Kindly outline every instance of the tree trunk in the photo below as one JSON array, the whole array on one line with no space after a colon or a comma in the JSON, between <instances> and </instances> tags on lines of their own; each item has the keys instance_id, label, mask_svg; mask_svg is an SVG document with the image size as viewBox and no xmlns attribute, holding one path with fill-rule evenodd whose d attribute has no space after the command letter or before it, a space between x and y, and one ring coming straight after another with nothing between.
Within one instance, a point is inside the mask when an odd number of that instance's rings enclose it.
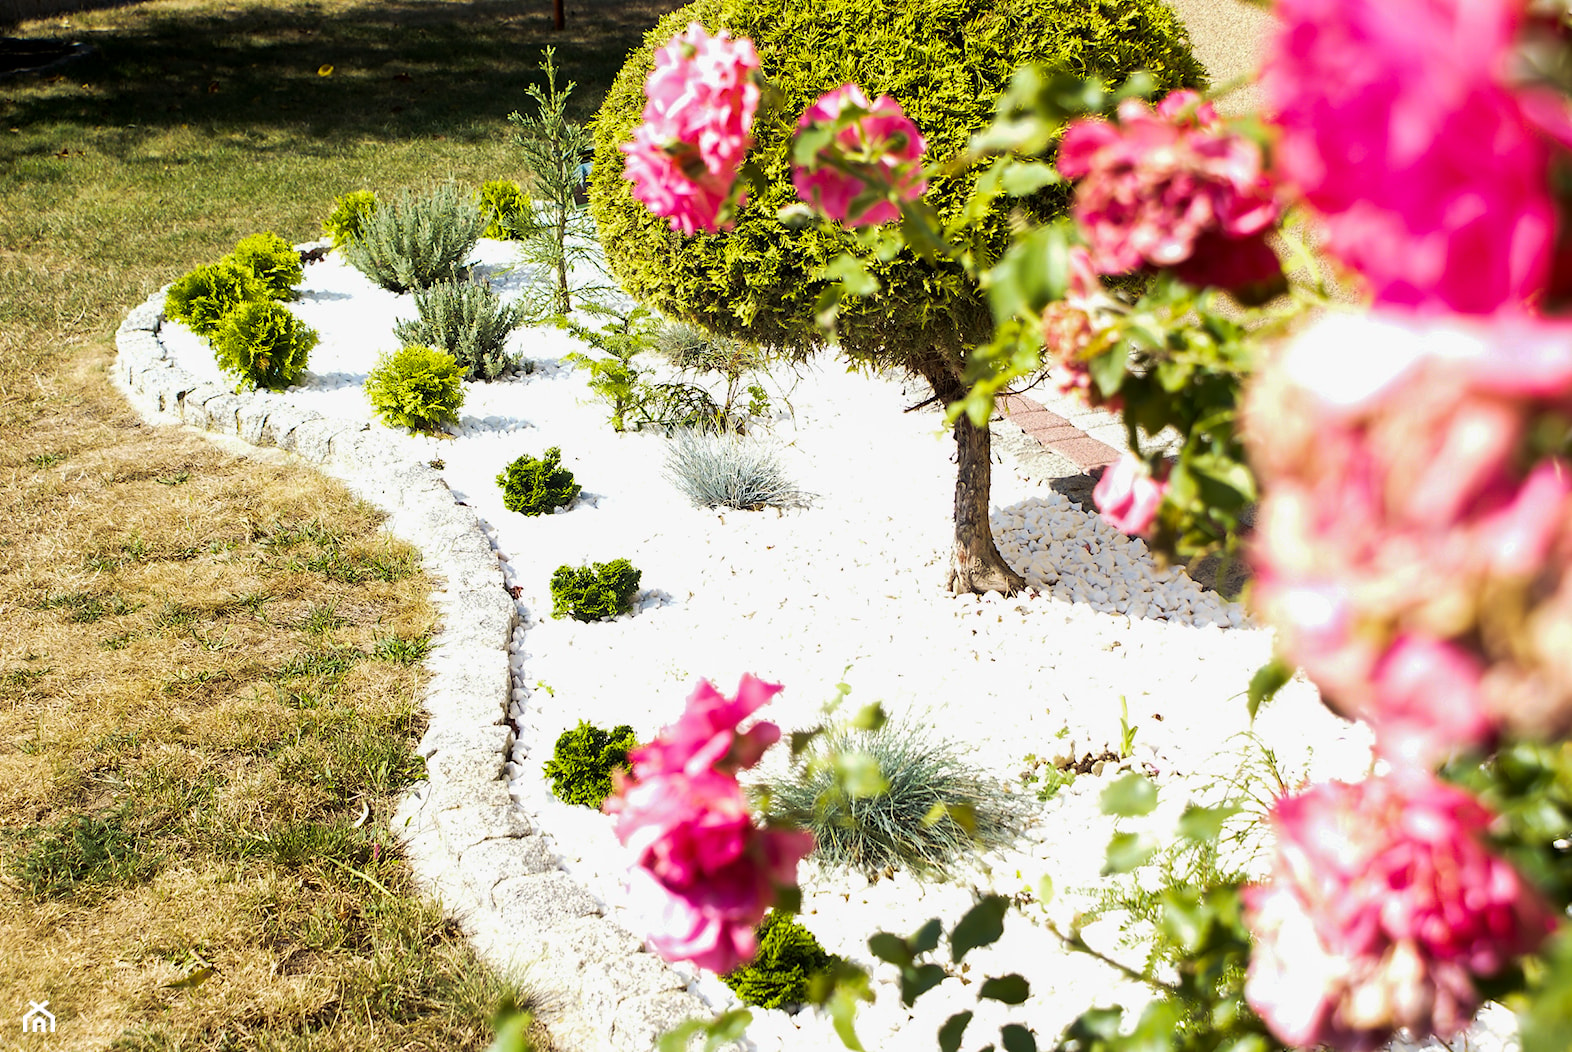
<instances>
[{"instance_id":1,"label":"tree trunk","mask_svg":"<svg viewBox=\"0 0 1572 1052\"><path fill-rule=\"evenodd\" d=\"M992 536L989 514L991 479L991 434L987 426L978 428L963 414L953 427L957 448L957 477L954 508L954 541L947 586L955 594L997 592L1009 596L1026 587L1025 579L1010 568L998 551ZM943 405L962 399L966 392L957 364L953 366L942 352L936 349L911 360L908 365L930 384Z\"/></svg>"}]
</instances>

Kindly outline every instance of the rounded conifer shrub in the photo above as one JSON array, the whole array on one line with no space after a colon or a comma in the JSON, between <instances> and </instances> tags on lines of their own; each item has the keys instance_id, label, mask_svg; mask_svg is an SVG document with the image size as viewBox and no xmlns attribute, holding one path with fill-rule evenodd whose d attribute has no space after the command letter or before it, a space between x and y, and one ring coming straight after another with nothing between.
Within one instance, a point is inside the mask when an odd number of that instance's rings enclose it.
<instances>
[{"instance_id":1,"label":"rounded conifer shrub","mask_svg":"<svg viewBox=\"0 0 1572 1052\"><path fill-rule=\"evenodd\" d=\"M991 120L999 96L1017 67L1033 63L1122 84L1134 71L1148 71L1160 91L1203 83L1205 73L1190 51L1186 29L1162 0L820 0L699 0L666 16L625 63L595 121L596 145L589 200L609 265L628 293L662 313L726 335L774 347L815 348L826 339L815 323L815 300L828 283L814 274L842 251L858 254L881 283L883 295L843 303L836 334L847 354L898 364L904 355L933 349L954 358L991 335L991 316L980 293L954 263L926 263L908 249L882 262L847 230L829 222L789 231L778 221L777 210L798 200L791 178L790 147L796 120L820 95L851 81L862 86L869 98L892 95L922 133L933 161L954 157ZM693 22L754 40L765 77L782 91L780 108L759 114L748 159L763 168L768 189L750 197L730 232L682 237L633 198L619 146L629 141L641 117L654 51ZM932 179L924 198L946 222L957 216L981 169ZM977 253L999 255L1006 245L1008 199L1003 199L976 230ZM1061 185L1039 192L1024 203L1042 221L1065 211L1069 192Z\"/></svg>"},{"instance_id":2,"label":"rounded conifer shrub","mask_svg":"<svg viewBox=\"0 0 1572 1052\"><path fill-rule=\"evenodd\" d=\"M788 913L771 910L756 929L758 950L752 961L721 977L744 1004L768 1008L792 1009L808 1000L810 981L814 974L831 970L841 959L826 952L813 933L799 923Z\"/></svg>"},{"instance_id":3,"label":"rounded conifer shrub","mask_svg":"<svg viewBox=\"0 0 1572 1052\"><path fill-rule=\"evenodd\" d=\"M303 279L303 269L299 253L281 237L271 232L263 232L241 239L227 258L250 270L266 288L269 296L276 300L290 300L296 297L294 287Z\"/></svg>"},{"instance_id":4,"label":"rounded conifer shrub","mask_svg":"<svg viewBox=\"0 0 1572 1052\"><path fill-rule=\"evenodd\" d=\"M318 342L318 333L298 319L285 307L269 299L244 303L228 315L213 333L211 340L220 367L238 377L242 386L281 390L290 386L305 371L309 352Z\"/></svg>"},{"instance_id":5,"label":"rounded conifer shrub","mask_svg":"<svg viewBox=\"0 0 1572 1052\"><path fill-rule=\"evenodd\" d=\"M374 413L386 424L422 433L434 433L444 424L458 423L458 408L464 403L464 371L451 354L425 346L408 346L392 354L381 356L367 377L365 391Z\"/></svg>"},{"instance_id":6,"label":"rounded conifer shrub","mask_svg":"<svg viewBox=\"0 0 1572 1052\"><path fill-rule=\"evenodd\" d=\"M366 220L378 207L378 200L374 192L365 190L348 192L335 198L333 209L322 225L322 232L331 239L334 248L338 248L358 237Z\"/></svg>"},{"instance_id":7,"label":"rounded conifer shrub","mask_svg":"<svg viewBox=\"0 0 1572 1052\"><path fill-rule=\"evenodd\" d=\"M231 259L227 258L215 263L199 265L175 281L166 292L164 312L169 318L182 322L198 335L210 337L229 314L245 303L267 301L268 289L250 269Z\"/></svg>"},{"instance_id":8,"label":"rounded conifer shrub","mask_svg":"<svg viewBox=\"0 0 1572 1052\"><path fill-rule=\"evenodd\" d=\"M631 771L629 753L639 745L630 725L619 725L608 731L581 719L577 727L562 732L555 744L553 755L543 766L543 773L552 780L552 793L566 803L598 809L613 789L613 770Z\"/></svg>"}]
</instances>

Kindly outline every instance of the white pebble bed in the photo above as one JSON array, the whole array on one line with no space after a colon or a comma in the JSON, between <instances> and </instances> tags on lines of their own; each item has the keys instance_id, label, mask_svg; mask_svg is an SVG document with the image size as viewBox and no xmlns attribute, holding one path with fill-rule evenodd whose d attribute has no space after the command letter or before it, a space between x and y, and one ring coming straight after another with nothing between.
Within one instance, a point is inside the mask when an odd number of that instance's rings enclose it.
<instances>
[{"instance_id":1,"label":"white pebble bed","mask_svg":"<svg viewBox=\"0 0 1572 1052\"><path fill-rule=\"evenodd\" d=\"M851 372L828 354L795 371L781 366L764 381L776 408L768 432L790 476L814 497L803 511L695 510L662 475L666 440L653 433L614 434L581 373L560 359L583 346L556 328L525 328L508 344L534 371L471 385L454 436L399 438L413 458L437 462L449 486L484 519L524 618L512 644L514 751L507 769L513 794L551 838L562 865L632 931L641 923L623 909L626 854L612 836L610 818L556 801L540 770L559 734L584 718L605 727L630 723L644 741L677 716L700 677L730 693L744 671L787 687L763 715L790 729L814 724L841 680L852 686L848 708L877 700L893 715L912 714L1018 791L1028 755L1062 760L1119 748L1122 697L1136 731L1129 766L1152 773L1164 788L1158 812L1120 827L1167 832L1185 803L1236 773L1248 751L1244 687L1272 650L1269 633L1179 572L1155 569L1141 542L1124 537L996 453L992 497L997 545L1032 587L1017 598L952 596L939 587L951 540L955 449L936 408L903 413L927 394L921 383ZM1045 875L1061 891L1047 911L1062 923L1090 900L1113 821L1099 814L1097 797L1122 765L1081 777L1043 806L1031 832L1006 855L978 859L966 885L923 885L903 873L877 883L804 865L803 921L829 950L871 965L865 939L879 928L907 935L932 915L953 923L971 903L974 887L1013 894L1036 889ZM901 1006L892 968L877 968L876 1001L859 1015L859 1033L868 1049L932 1048L935 1028L955 1010L977 1009L965 1047L994 1042L1000 1022L1023 1022L1048 1044L1079 1009L1118 998L1137 1005L1145 996L1087 958L1066 954L1042 926L1012 913L1000 943L968 956L965 980L949 980L908 1010ZM412 296L383 292L333 255L307 267L294 312L322 334L302 383L277 397L336 418L371 419L361 385L378 354L397 349L392 322L416 315ZM1253 728L1289 776L1360 778L1370 760L1365 732L1326 713L1309 683L1292 682ZM550 618L549 578L558 565L627 557L644 573L636 613L596 625ZM557 445L585 491L571 508L534 518L505 511L495 478L512 459ZM749 1041L760 1050L840 1047L825 1020L756 1009ZM207 344L171 321L159 334L184 369L223 382ZM475 260L503 294L516 295L532 275L511 267L511 245L482 241ZM1016 1008L975 1000L975 977L1014 971L1031 980L1031 998ZM717 978L683 965L694 990L719 1010L736 1004ZM1133 963L1140 959L1105 925L1087 932L1095 944Z\"/></svg>"}]
</instances>

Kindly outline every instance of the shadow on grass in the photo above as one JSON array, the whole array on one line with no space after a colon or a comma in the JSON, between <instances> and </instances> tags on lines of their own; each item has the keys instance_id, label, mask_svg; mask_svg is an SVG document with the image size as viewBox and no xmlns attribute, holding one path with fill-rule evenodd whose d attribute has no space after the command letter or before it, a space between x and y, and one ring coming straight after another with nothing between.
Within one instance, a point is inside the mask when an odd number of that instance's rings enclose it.
<instances>
[{"instance_id":1,"label":"shadow on grass","mask_svg":"<svg viewBox=\"0 0 1572 1052\"><path fill-rule=\"evenodd\" d=\"M93 44L98 53L52 79L69 90L27 92L0 111L10 127L102 125L146 132L188 125L216 133L251 135L258 150L278 149L281 139L268 131L288 131L281 141L296 148L304 138L331 144L355 141L479 135L526 104L526 86L541 79L537 70L544 45L557 47L559 65L580 85L571 105L580 120L591 115L628 52L675 0L598 0L569 6L567 30L552 30L550 3L519 4L516 0L423 0L353 4L308 2L225 10L213 6L135 9L82 18L83 39Z\"/></svg>"}]
</instances>

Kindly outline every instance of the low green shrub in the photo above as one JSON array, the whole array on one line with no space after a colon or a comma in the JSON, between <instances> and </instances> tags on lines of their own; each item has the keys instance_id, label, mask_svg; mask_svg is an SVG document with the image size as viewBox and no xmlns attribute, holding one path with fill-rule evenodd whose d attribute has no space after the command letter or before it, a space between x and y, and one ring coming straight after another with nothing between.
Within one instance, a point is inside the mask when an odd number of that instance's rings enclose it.
<instances>
[{"instance_id":1,"label":"low green shrub","mask_svg":"<svg viewBox=\"0 0 1572 1052\"><path fill-rule=\"evenodd\" d=\"M744 1004L768 1008L789 1008L807 1001L810 980L815 973L831 970L839 961L839 957L826 952L813 933L794 920L790 914L771 909L756 930L758 950L751 962L721 977Z\"/></svg>"},{"instance_id":2,"label":"low green shrub","mask_svg":"<svg viewBox=\"0 0 1572 1052\"><path fill-rule=\"evenodd\" d=\"M380 206L362 218L358 235L344 244L345 259L382 288L398 293L428 288L439 281L455 279L487 224L472 200L449 182L420 195L405 189L393 203Z\"/></svg>"},{"instance_id":3,"label":"low green shrub","mask_svg":"<svg viewBox=\"0 0 1572 1052\"><path fill-rule=\"evenodd\" d=\"M230 259L224 259L216 263L199 265L175 281L166 294L164 309L166 316L184 323L194 332L202 336L211 336L225 317L244 303L267 301L268 289L249 269Z\"/></svg>"},{"instance_id":4,"label":"low green shrub","mask_svg":"<svg viewBox=\"0 0 1572 1052\"><path fill-rule=\"evenodd\" d=\"M333 209L322 225L322 232L331 239L333 247L338 248L359 237L367 218L376 211L379 205L376 195L372 191L358 190L336 197Z\"/></svg>"},{"instance_id":5,"label":"low green shrub","mask_svg":"<svg viewBox=\"0 0 1572 1052\"><path fill-rule=\"evenodd\" d=\"M515 362L504 349L509 334L522 325L526 309L520 304L507 304L487 285L467 280L442 281L416 295L419 318L396 323L394 331L402 342L443 348L464 368L466 379L494 379Z\"/></svg>"},{"instance_id":6,"label":"low green shrub","mask_svg":"<svg viewBox=\"0 0 1572 1052\"><path fill-rule=\"evenodd\" d=\"M770 795L771 816L814 833L814 858L824 865L860 871L872 880L900 868L920 877L951 879L959 866L980 852L1005 847L1020 836L1034 803L1024 796L1009 793L1002 783L970 769L953 743L935 739L923 726L894 720L870 731L840 728L818 737L789 776L775 784ZM885 785L880 792L853 796L841 789L835 758L864 757L876 764Z\"/></svg>"},{"instance_id":7,"label":"low green shrub","mask_svg":"<svg viewBox=\"0 0 1572 1052\"><path fill-rule=\"evenodd\" d=\"M386 424L423 433L436 432L442 424L458 423L457 411L464 402L463 371L451 354L430 347L414 345L380 357L366 379L365 392L375 414Z\"/></svg>"},{"instance_id":8,"label":"low green shrub","mask_svg":"<svg viewBox=\"0 0 1572 1052\"><path fill-rule=\"evenodd\" d=\"M569 616L578 621L589 622L611 618L631 612L642 574L626 559L620 558L608 563L595 563L590 566L559 566L550 580L554 618Z\"/></svg>"},{"instance_id":9,"label":"low green shrub","mask_svg":"<svg viewBox=\"0 0 1572 1052\"><path fill-rule=\"evenodd\" d=\"M487 224L481 236L501 240L520 240L533 231L536 226L532 207L529 197L517 182L508 180L491 180L483 184L478 194L478 206Z\"/></svg>"},{"instance_id":10,"label":"low green shrub","mask_svg":"<svg viewBox=\"0 0 1572 1052\"><path fill-rule=\"evenodd\" d=\"M319 340L318 334L299 320L286 307L266 299L243 304L229 314L212 334L211 341L220 367L239 378L241 386L281 390L293 384L306 367L309 353Z\"/></svg>"},{"instance_id":11,"label":"low green shrub","mask_svg":"<svg viewBox=\"0 0 1572 1052\"><path fill-rule=\"evenodd\" d=\"M612 771L616 769L631 771L628 755L638 744L634 731L629 725L620 725L608 731L581 720L576 728L565 731L557 738L552 758L543 765L543 773L552 780L552 793L564 802L598 809L613 789Z\"/></svg>"},{"instance_id":12,"label":"low green shrub","mask_svg":"<svg viewBox=\"0 0 1572 1052\"><path fill-rule=\"evenodd\" d=\"M806 494L786 476L775 450L749 438L733 434L708 434L684 430L676 435L667 453L665 476L697 507L727 507L742 510L755 510L765 507L805 507L809 502Z\"/></svg>"},{"instance_id":13,"label":"low green shrub","mask_svg":"<svg viewBox=\"0 0 1572 1052\"><path fill-rule=\"evenodd\" d=\"M504 506L509 510L527 515L549 514L556 508L570 505L582 489L576 482L572 471L562 467L560 447L550 447L541 458L524 455L513 461L496 479L502 489Z\"/></svg>"},{"instance_id":14,"label":"low green shrub","mask_svg":"<svg viewBox=\"0 0 1572 1052\"><path fill-rule=\"evenodd\" d=\"M283 301L296 298L294 287L302 280L303 270L299 253L284 239L270 231L249 236L240 240L227 258L248 269L266 288L271 299Z\"/></svg>"}]
</instances>

